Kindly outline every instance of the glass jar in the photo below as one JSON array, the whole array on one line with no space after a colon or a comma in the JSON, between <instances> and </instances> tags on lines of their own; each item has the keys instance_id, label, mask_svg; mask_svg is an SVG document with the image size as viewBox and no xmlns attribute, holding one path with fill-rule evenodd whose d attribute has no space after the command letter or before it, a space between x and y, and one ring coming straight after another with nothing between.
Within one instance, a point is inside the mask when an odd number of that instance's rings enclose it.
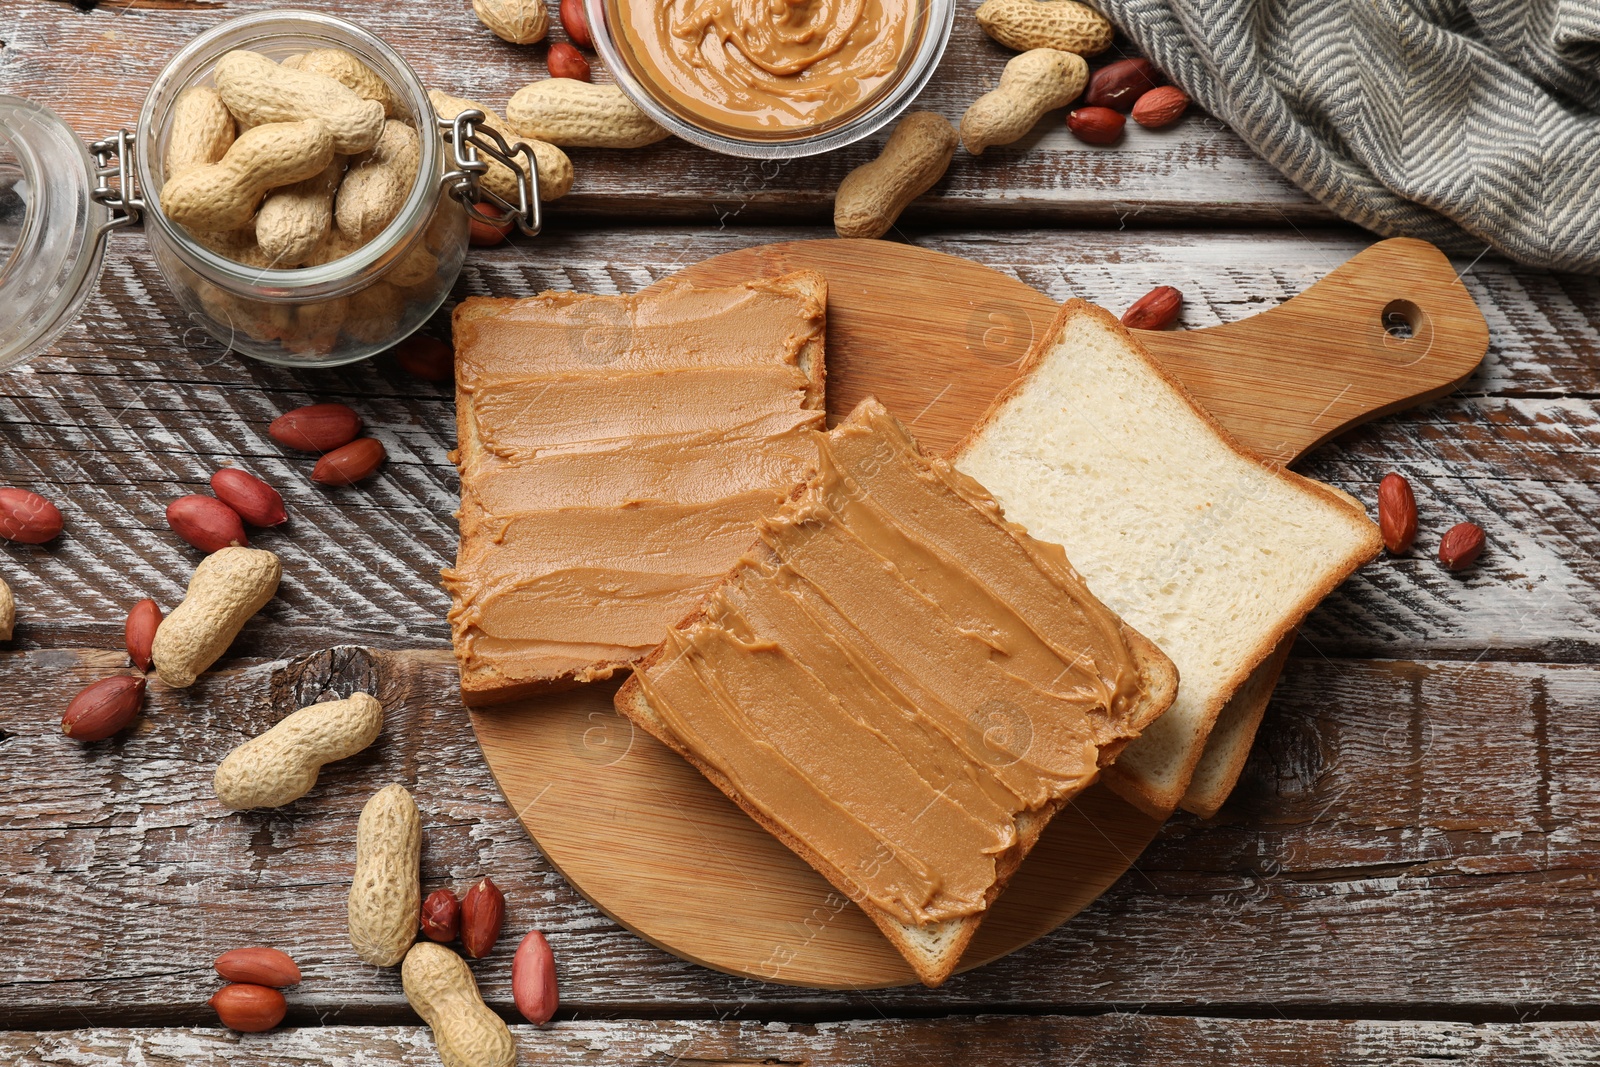
<instances>
[{"instance_id":1,"label":"glass jar","mask_svg":"<svg viewBox=\"0 0 1600 1067\"><path fill-rule=\"evenodd\" d=\"M742 157L786 159L815 155L847 145L872 134L901 115L926 85L939 63L953 27L955 0L906 0L911 6L907 38L891 76L853 109L828 122L785 129L753 130L718 122L677 98L670 87L651 74L651 64L638 54L623 27L634 6L666 4L669 0L583 0L594 44L617 83L639 109L678 137L715 152Z\"/></svg>"},{"instance_id":2,"label":"glass jar","mask_svg":"<svg viewBox=\"0 0 1600 1067\"><path fill-rule=\"evenodd\" d=\"M370 357L410 335L443 304L460 270L468 246L469 214L496 225L513 220L531 236L540 226L536 162L527 145L510 145L473 110L449 120L436 120L425 89L411 67L381 39L340 18L304 11L267 11L230 20L197 37L166 64L147 93L134 134L126 132L86 148L60 118L45 108L12 97L0 97L0 286L0 371L42 351L68 326L98 280L106 234L141 218L157 266L187 314L211 336L249 357L284 366L334 366ZM228 51L248 48L275 60L319 48L340 48L354 55L389 83L421 137L419 170L398 214L386 228L347 256L318 265L279 270L247 266L202 243L161 211L161 178L174 101L189 86L210 84L215 62ZM524 170L517 204L478 189L478 177L487 170L486 156Z\"/></svg>"},{"instance_id":3,"label":"glass jar","mask_svg":"<svg viewBox=\"0 0 1600 1067\"><path fill-rule=\"evenodd\" d=\"M0 96L0 372L49 346L71 324L98 279L103 259L101 236L111 224L111 210L93 198L90 178L96 167L82 141L51 110L10 96Z\"/></svg>"}]
</instances>

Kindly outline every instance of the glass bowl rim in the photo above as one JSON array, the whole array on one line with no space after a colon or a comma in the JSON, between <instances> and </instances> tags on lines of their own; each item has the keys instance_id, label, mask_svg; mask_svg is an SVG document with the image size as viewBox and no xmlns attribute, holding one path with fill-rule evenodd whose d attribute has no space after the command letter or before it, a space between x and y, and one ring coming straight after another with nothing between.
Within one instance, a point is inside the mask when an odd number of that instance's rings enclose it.
<instances>
[{"instance_id":1,"label":"glass bowl rim","mask_svg":"<svg viewBox=\"0 0 1600 1067\"><path fill-rule=\"evenodd\" d=\"M680 139L721 154L746 158L788 160L812 156L835 150L870 136L900 116L914 102L939 65L954 26L955 0L916 0L924 9L928 27L902 78L880 100L850 120L817 133L781 140L732 137L697 125L659 103L642 81L627 67L613 39L605 13L605 0L582 0L594 45L618 86L641 111Z\"/></svg>"}]
</instances>

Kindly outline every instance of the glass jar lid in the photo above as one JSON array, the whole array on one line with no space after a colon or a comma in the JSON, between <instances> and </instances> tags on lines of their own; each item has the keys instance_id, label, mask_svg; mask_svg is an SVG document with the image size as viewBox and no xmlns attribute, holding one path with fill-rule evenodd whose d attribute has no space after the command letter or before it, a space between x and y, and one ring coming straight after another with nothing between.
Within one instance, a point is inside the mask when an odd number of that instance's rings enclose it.
<instances>
[{"instance_id":1,"label":"glass jar lid","mask_svg":"<svg viewBox=\"0 0 1600 1067\"><path fill-rule=\"evenodd\" d=\"M103 260L103 234L112 224L112 212L92 196L97 179L96 165L84 144L58 115L42 106L12 96L0 95L0 373L47 349L76 317L85 299L97 284Z\"/></svg>"}]
</instances>

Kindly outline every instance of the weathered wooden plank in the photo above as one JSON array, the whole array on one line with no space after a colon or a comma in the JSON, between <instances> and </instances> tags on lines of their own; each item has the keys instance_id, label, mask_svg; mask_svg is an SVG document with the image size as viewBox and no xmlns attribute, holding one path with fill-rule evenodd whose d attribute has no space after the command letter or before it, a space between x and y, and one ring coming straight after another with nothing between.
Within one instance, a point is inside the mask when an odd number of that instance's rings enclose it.
<instances>
[{"instance_id":1,"label":"weathered wooden plank","mask_svg":"<svg viewBox=\"0 0 1600 1067\"><path fill-rule=\"evenodd\" d=\"M257 540L284 553L290 573L282 595L246 633L241 651L273 655L342 641L397 647L444 646L446 605L436 574L454 555L455 472L444 456L455 439L450 388L416 381L385 360L332 371L294 372L241 361L186 327L136 235L117 239L100 298L52 354L0 378L0 469L6 482L37 488L67 509L68 535L46 549L0 544L0 570L22 601L20 647L118 645L123 612L138 595L174 604L197 557L165 528L164 506L174 495L201 489L219 464L241 463L277 484L288 498L293 521ZM1375 562L1310 619L1305 636L1329 654L1592 659L1600 639L1600 543L1593 528L1600 385L1600 280L1546 274L1484 259L1464 276L1494 330L1487 364L1456 397L1364 427L1313 454L1301 468L1373 501L1374 485L1390 469L1411 477L1423 509L1420 548L1409 560ZM1189 294L1185 325L1201 326L1245 316L1301 290L1366 243L1358 234L1070 233L1033 231L923 238L921 243L996 266L1058 298L1081 294L1120 310L1154 284L1173 283ZM605 292L638 289L685 263L750 243L817 234L811 230L730 230L723 233L660 230L572 232L475 256L456 296L574 288ZM286 454L264 435L272 416L311 399L345 399L360 408L392 456L383 474L357 489L331 490L309 484L310 458ZM1460 518L1480 522L1489 532L1490 548L1475 573L1451 577L1430 559L1440 533Z\"/></svg>"},{"instance_id":2,"label":"weathered wooden plank","mask_svg":"<svg viewBox=\"0 0 1600 1067\"><path fill-rule=\"evenodd\" d=\"M509 1008L509 956L522 931L538 926L551 936L568 1013L810 1020L992 1010L1095 1012L1130 1006L1225 1013L1365 1012L1516 1021L1522 1012L1599 1013L1588 948L1600 934L1593 893L1600 860L1600 786L1591 755L1600 745L1600 667L1511 663L1291 661L1237 796L1214 823L1176 817L1128 875L1083 915L1035 945L932 991L916 988L839 995L732 979L672 958L618 929L572 891L523 834L484 767L454 693L454 671L442 653L375 654L344 648L292 663L264 663L217 674L181 694L155 686L141 727L125 738L82 748L55 733L64 695L115 668L111 653L49 650L0 656L0 753L11 770L0 781L0 929L25 932L29 947L0 961L0 1026L206 1023L213 956L236 945L271 941L294 954L308 978L295 992L296 1022L399 1022L407 1018L396 975L358 963L342 929L356 816L378 786L398 780L415 791L427 831L423 878L429 888L492 873L509 898L507 937L476 972L492 1003ZM278 812L225 813L210 792L212 769L229 748L301 702L372 685L391 710L383 739L365 753L327 769L313 794Z\"/></svg>"},{"instance_id":3,"label":"weathered wooden plank","mask_svg":"<svg viewBox=\"0 0 1600 1067\"><path fill-rule=\"evenodd\" d=\"M1168 130L1148 131L1131 124L1123 143L1112 147L1085 146L1067 133L1059 110L1017 145L990 149L980 158L960 151L946 179L906 215L910 225L1081 221L1148 226L1190 221L1245 221L1272 226L1327 222L1332 216L1251 152L1236 135L1211 118L1196 114ZM258 0L213 9L155 10L106 4L84 13L50 0L13 0L0 14L0 39L6 43L0 90L50 105L91 139L134 122L146 90L168 57L195 35L227 18L271 6ZM831 220L833 192L847 171L875 155L882 137L822 157L783 163L740 160L712 154L675 139L632 152L575 149L575 191L550 211L555 218L674 219L703 224ZM351 0L326 0L308 6L350 18L384 37L413 65L425 83L501 107L516 88L544 76L544 44L523 48L501 42L479 24L467 5L370 5ZM977 0L962 0L945 59L916 105L958 121L967 104L994 85L1010 52L986 38L971 15ZM597 61L597 80L608 80Z\"/></svg>"},{"instance_id":4,"label":"weathered wooden plank","mask_svg":"<svg viewBox=\"0 0 1600 1067\"><path fill-rule=\"evenodd\" d=\"M1600 648L1600 541L1592 519L1600 502L1593 444L1600 429L1600 409L1592 399L1461 396L1354 431L1320 450L1302 470L1355 492L1376 515L1376 484L1387 471L1400 471L1411 481L1419 506L1419 534L1415 549L1404 558L1381 557L1323 603L1302 628L1303 639L1328 654L1413 655L1425 648L1432 655L1593 659ZM1476 569L1455 575L1439 566L1435 553L1445 531L1460 521L1472 521L1486 529L1489 547Z\"/></svg>"},{"instance_id":5,"label":"weathered wooden plank","mask_svg":"<svg viewBox=\"0 0 1600 1067\"><path fill-rule=\"evenodd\" d=\"M1167 1065L1233 1065L1243 1062L1297 1064L1307 1067L1416 1067L1423 1064L1476 1064L1515 1067L1560 1063L1574 1067L1600 1062L1600 1026L1587 1022L1479 1024L1448 1022L1261 1020L1171 1017L1132 1013L1086 1017L990 1015L967 1019L912 1020L878 1019L799 1026L745 1022L572 1021L543 1028L513 1026L521 1064L647 1067L755 1064L892 1067L955 1062L1004 1063L1021 1067ZM330 1026L242 1036L215 1029L86 1029L42 1033L0 1032L0 1051L19 1067L110 1067L134 1061L148 1067L284 1067L372 1061L396 1067L431 1067L438 1062L429 1032L416 1026Z\"/></svg>"}]
</instances>

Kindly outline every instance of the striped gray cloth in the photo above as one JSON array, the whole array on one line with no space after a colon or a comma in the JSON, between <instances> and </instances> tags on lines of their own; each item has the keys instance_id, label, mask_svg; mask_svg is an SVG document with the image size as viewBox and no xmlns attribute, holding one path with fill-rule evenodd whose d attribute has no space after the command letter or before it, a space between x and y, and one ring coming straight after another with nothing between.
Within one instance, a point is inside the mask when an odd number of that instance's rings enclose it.
<instances>
[{"instance_id":1,"label":"striped gray cloth","mask_svg":"<svg viewBox=\"0 0 1600 1067\"><path fill-rule=\"evenodd\" d=\"M1572 0L1091 0L1164 72L1300 187L1345 219L1382 234L1423 237L1456 254L1476 255L1491 247L1516 261L1563 270L1600 273L1600 1Z\"/></svg>"}]
</instances>

